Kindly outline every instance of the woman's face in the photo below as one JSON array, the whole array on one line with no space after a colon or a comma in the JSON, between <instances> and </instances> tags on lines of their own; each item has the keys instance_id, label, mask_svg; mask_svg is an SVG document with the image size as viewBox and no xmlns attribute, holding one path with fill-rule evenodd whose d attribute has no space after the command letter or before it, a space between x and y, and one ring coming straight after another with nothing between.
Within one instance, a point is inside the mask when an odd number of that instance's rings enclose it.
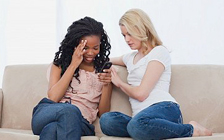
<instances>
[{"instance_id":1,"label":"woman's face","mask_svg":"<svg viewBox=\"0 0 224 140\"><path fill-rule=\"evenodd\" d=\"M135 38L129 34L125 26L121 25L120 26L120 27L122 34L123 35L126 42L130 47L132 50L140 50L141 48L141 41Z\"/></svg>"},{"instance_id":2,"label":"woman's face","mask_svg":"<svg viewBox=\"0 0 224 140\"><path fill-rule=\"evenodd\" d=\"M86 46L84 47L85 51L83 55L83 61L87 63L93 63L94 60L96 56L100 51L100 40L99 36L93 35L89 36L86 36L81 39L83 40L87 40Z\"/></svg>"}]
</instances>

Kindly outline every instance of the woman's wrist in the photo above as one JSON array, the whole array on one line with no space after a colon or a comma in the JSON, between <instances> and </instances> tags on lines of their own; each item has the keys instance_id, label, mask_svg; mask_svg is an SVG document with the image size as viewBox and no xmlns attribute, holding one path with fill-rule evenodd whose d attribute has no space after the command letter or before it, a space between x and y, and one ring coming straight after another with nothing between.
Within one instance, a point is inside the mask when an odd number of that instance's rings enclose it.
<instances>
[{"instance_id":1,"label":"woman's wrist","mask_svg":"<svg viewBox=\"0 0 224 140\"><path fill-rule=\"evenodd\" d=\"M73 64L71 63L68 68L73 69L71 70L76 70L78 66L79 65Z\"/></svg>"},{"instance_id":2,"label":"woman's wrist","mask_svg":"<svg viewBox=\"0 0 224 140\"><path fill-rule=\"evenodd\" d=\"M103 86L107 87L113 84L111 83L113 82L108 82L110 83L104 83Z\"/></svg>"}]
</instances>

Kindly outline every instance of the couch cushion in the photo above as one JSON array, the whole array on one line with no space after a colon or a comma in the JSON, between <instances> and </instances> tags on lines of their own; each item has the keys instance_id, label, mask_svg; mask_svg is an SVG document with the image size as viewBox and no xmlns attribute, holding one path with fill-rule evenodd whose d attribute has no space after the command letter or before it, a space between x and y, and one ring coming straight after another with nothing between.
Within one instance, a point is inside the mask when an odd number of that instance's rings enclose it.
<instances>
[{"instance_id":1,"label":"couch cushion","mask_svg":"<svg viewBox=\"0 0 224 140\"><path fill-rule=\"evenodd\" d=\"M121 112L130 116L132 115L131 107L128 96L118 88L115 86L113 86L112 98L111 103L111 111L117 111ZM117 68L117 73L120 77L122 80L123 81L127 83L127 73L128 75L126 68L126 67L119 66L115 66L116 70Z\"/></svg>"},{"instance_id":2,"label":"couch cushion","mask_svg":"<svg viewBox=\"0 0 224 140\"><path fill-rule=\"evenodd\" d=\"M218 65L172 65L172 72L171 81L170 92L173 96L180 104L184 119L184 123L188 123L189 121L194 120L198 122L207 128L213 131L213 132L222 133L224 132L224 99L224 66Z\"/></svg>"},{"instance_id":3,"label":"couch cushion","mask_svg":"<svg viewBox=\"0 0 224 140\"><path fill-rule=\"evenodd\" d=\"M108 136L104 136L99 139L101 140L134 140L132 138L124 137L116 137Z\"/></svg>"},{"instance_id":4,"label":"couch cushion","mask_svg":"<svg viewBox=\"0 0 224 140\"><path fill-rule=\"evenodd\" d=\"M97 116L97 118L93 124L95 127L95 135L100 137L105 136L102 132L100 126L99 122L99 118Z\"/></svg>"},{"instance_id":5,"label":"couch cushion","mask_svg":"<svg viewBox=\"0 0 224 140\"><path fill-rule=\"evenodd\" d=\"M224 140L224 133L214 133L213 136L209 136L199 137L192 137L182 138L168 139L171 140Z\"/></svg>"},{"instance_id":6,"label":"couch cushion","mask_svg":"<svg viewBox=\"0 0 224 140\"><path fill-rule=\"evenodd\" d=\"M39 100L47 95L47 87L48 85L46 77L46 71L48 66L47 64L45 65L21 65L7 66L5 69L4 73L2 91L3 89L3 98L2 119L2 123L1 127L6 128L26 129L29 130L31 129L31 123L32 110L35 105L39 102Z\"/></svg>"},{"instance_id":7,"label":"couch cushion","mask_svg":"<svg viewBox=\"0 0 224 140\"><path fill-rule=\"evenodd\" d=\"M33 135L32 131L30 130L24 130L12 129L8 129L0 128L0 136L1 140L39 140L39 136ZM80 140L99 140L99 137L95 136L84 136L80 138L82 139Z\"/></svg>"},{"instance_id":8,"label":"couch cushion","mask_svg":"<svg viewBox=\"0 0 224 140\"><path fill-rule=\"evenodd\" d=\"M24 130L12 129L8 129L0 128L0 134L1 140L39 140L39 136L33 135L31 130Z\"/></svg>"},{"instance_id":9,"label":"couch cushion","mask_svg":"<svg viewBox=\"0 0 224 140\"><path fill-rule=\"evenodd\" d=\"M213 134L213 136L199 137L190 137L182 138L168 139L171 140L224 140L224 133L217 133ZM122 137L124 138L120 137L114 137L108 136L104 136L99 139L101 140L133 140L132 138Z\"/></svg>"},{"instance_id":10,"label":"couch cushion","mask_svg":"<svg viewBox=\"0 0 224 140\"><path fill-rule=\"evenodd\" d=\"M99 140L100 138L96 136L83 136L82 135L81 140Z\"/></svg>"},{"instance_id":11,"label":"couch cushion","mask_svg":"<svg viewBox=\"0 0 224 140\"><path fill-rule=\"evenodd\" d=\"M2 114L2 110L3 98L3 92L1 88L0 91L0 114ZM0 115L0 127L1 125L2 115Z\"/></svg>"}]
</instances>

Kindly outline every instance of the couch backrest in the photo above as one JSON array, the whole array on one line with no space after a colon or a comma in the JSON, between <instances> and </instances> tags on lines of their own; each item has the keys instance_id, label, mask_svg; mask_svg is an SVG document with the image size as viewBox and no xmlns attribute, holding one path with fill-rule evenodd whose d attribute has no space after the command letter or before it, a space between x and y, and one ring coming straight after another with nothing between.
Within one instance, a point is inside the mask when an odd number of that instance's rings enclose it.
<instances>
[{"instance_id":1,"label":"couch backrest","mask_svg":"<svg viewBox=\"0 0 224 140\"><path fill-rule=\"evenodd\" d=\"M3 91L3 101L2 116L2 120L1 127L6 128L27 129L31 129L31 122L32 110L34 106L38 103L40 99L47 95L47 85L48 87L46 76L46 72L48 65L46 64L42 64L44 65L18 65L8 66L6 67L4 72L2 89Z\"/></svg>"},{"instance_id":2,"label":"couch backrest","mask_svg":"<svg viewBox=\"0 0 224 140\"><path fill-rule=\"evenodd\" d=\"M214 132L224 132L224 85L224 66L214 65L172 65L172 72L170 92L175 99L179 102L183 114L184 122L187 123L191 120L197 121ZM47 96L47 84L46 74L48 65L27 65L7 66L5 70L3 81L3 106L2 127L11 128L30 129L30 124L33 108L43 97ZM111 111L120 111L131 116L131 110L127 95L126 95L119 89L114 87L113 89ZM127 72L125 67L116 66L118 69L118 73L125 82L126 80ZM97 119L95 123L97 135L102 135Z\"/></svg>"},{"instance_id":3,"label":"couch backrest","mask_svg":"<svg viewBox=\"0 0 224 140\"><path fill-rule=\"evenodd\" d=\"M131 107L130 105L128 96L121 91L122 90L116 87L117 86L113 86L112 96L111 105L111 111L118 111L126 114L130 116L132 115ZM121 77L122 81L126 82L127 84L127 77L128 73L126 69L126 67L116 66L117 72L117 74Z\"/></svg>"},{"instance_id":4,"label":"couch backrest","mask_svg":"<svg viewBox=\"0 0 224 140\"><path fill-rule=\"evenodd\" d=\"M170 92L173 96L180 104L185 124L191 120L195 120L204 126L210 129L214 132L224 132L224 74L224 65L172 65L172 74L171 81Z\"/></svg>"}]
</instances>

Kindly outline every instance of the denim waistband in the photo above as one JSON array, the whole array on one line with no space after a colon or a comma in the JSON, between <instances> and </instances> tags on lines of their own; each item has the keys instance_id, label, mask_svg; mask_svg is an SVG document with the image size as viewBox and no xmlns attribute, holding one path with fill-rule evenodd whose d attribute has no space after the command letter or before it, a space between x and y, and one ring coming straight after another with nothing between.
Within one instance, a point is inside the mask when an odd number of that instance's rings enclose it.
<instances>
[{"instance_id":1,"label":"denim waistband","mask_svg":"<svg viewBox=\"0 0 224 140\"><path fill-rule=\"evenodd\" d=\"M51 104L55 104L56 102L53 101L45 97L46 98L44 98L37 104L47 103Z\"/></svg>"},{"instance_id":2,"label":"denim waistband","mask_svg":"<svg viewBox=\"0 0 224 140\"><path fill-rule=\"evenodd\" d=\"M157 104L161 104L168 103L175 105L180 108L180 105L174 102L170 101L160 101L162 102L155 103L150 106L152 106Z\"/></svg>"},{"instance_id":3,"label":"denim waistband","mask_svg":"<svg viewBox=\"0 0 224 140\"><path fill-rule=\"evenodd\" d=\"M53 101L45 97L45 98L42 99L33 109L33 113L31 114L34 114L39 106L42 104L53 104L57 103Z\"/></svg>"}]
</instances>

